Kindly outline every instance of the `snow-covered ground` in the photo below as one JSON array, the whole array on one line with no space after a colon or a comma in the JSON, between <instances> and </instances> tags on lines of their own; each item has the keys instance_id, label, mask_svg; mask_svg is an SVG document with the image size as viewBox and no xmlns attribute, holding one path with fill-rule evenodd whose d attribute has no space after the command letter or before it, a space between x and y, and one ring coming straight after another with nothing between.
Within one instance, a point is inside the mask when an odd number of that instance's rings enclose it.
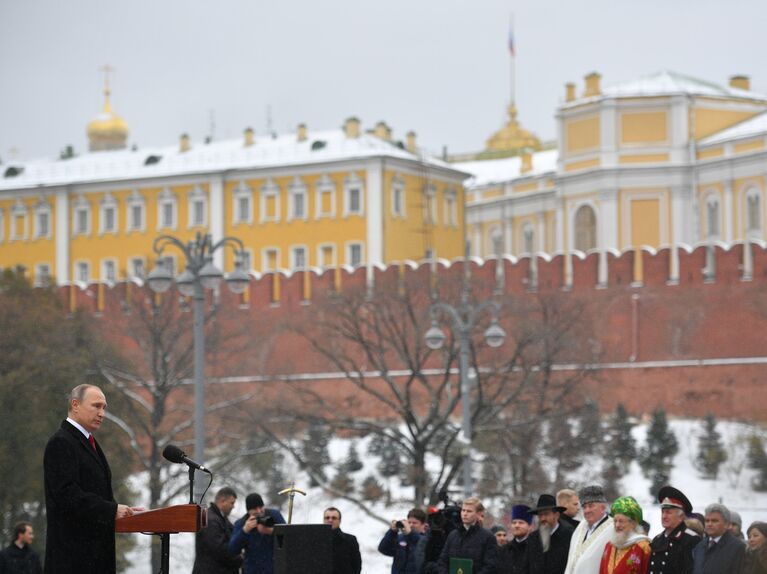
<instances>
[{"instance_id":1,"label":"snow-covered ground","mask_svg":"<svg viewBox=\"0 0 767 574\"><path fill-rule=\"evenodd\" d=\"M746 467L746 440L741 440L757 431L767 438L767 430L744 424L722 422L717 426L730 457L723 465L717 480L702 480L693 464L697 448L697 438L701 431L701 420L673 420L669 422L679 442L679 452L676 456L670 482L685 492L697 511L702 513L705 506L713 502L721 502L741 514L745 529L753 520L767 520L767 493L755 493L749 484L755 472ZM350 502L328 496L320 488L308 489L306 497L296 496L293 523L321 523L323 510L330 505L341 509L343 515L341 529L358 537L362 554L363 573L377 574L389 572L392 559L377 553L377 545L388 527L384 523L367 515ZM651 536L658 533L660 526L660 509L648 492L650 481L644 477L636 463L632 463L632 471L623 479L621 493L635 497L643 507L645 518L652 526ZM178 574L191 572L194 560L194 534L181 534L171 536L171 573ZM149 536L139 536L137 545L129 557L133 564L127 574L144 574L148 572ZM388 509L382 502L371 506L375 513L390 520L404 517L411 505L405 502L392 504ZM365 455L365 440L356 441L361 460L366 467L355 474L359 482L370 474L378 475L376 470L377 458ZM344 459L348 451L349 440L333 439L328 450L334 463ZM393 499L406 499L411 493L411 489L399 487L397 479L390 483ZM245 513L243 491L230 517L240 517ZM633 430L639 446L644 444L646 425L640 424ZM490 507L491 515L499 516L507 509ZM299 474L295 477L299 488L309 482ZM584 481L593 478L585 467L580 475ZM212 492L225 485L213 481ZM386 479L378 479L386 485ZM178 502L186 502L183 496ZM285 505L282 512L287 516Z\"/></svg>"}]
</instances>

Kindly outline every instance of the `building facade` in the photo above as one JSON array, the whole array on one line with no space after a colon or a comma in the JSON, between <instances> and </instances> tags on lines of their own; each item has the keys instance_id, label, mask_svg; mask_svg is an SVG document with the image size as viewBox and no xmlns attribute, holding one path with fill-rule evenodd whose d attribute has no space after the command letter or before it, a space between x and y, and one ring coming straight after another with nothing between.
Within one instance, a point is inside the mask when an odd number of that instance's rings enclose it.
<instances>
[{"instance_id":1,"label":"building facade","mask_svg":"<svg viewBox=\"0 0 767 574\"><path fill-rule=\"evenodd\" d=\"M734 76L727 87L666 71L602 90L598 73L586 75L584 92L577 96L575 84L567 84L564 102L556 112L558 137L555 148L538 151L523 149L514 157L483 160L481 153L471 161L459 161L456 166L475 175L467 184L467 231L474 255L510 254L616 252L634 248L650 248L704 242L764 241L765 193L767 174L767 96L751 91L748 76Z\"/></svg>"},{"instance_id":2,"label":"building facade","mask_svg":"<svg viewBox=\"0 0 767 574\"><path fill-rule=\"evenodd\" d=\"M246 255L245 268L257 274L278 270L290 271L341 266L370 266L431 256L452 258L463 254L465 173L448 163L426 157L417 150L414 132L403 142L394 141L391 130L383 121L364 133L357 118L349 118L341 129L313 133L301 124L294 134L257 136L248 128L239 140L194 143L184 134L176 146L146 149L126 148L127 124L112 111L107 90L104 109L87 127L92 152L79 156L63 155L61 159L8 163L0 167L0 268L23 265L39 283L54 277L58 283L103 281L109 283L142 276L154 265L152 243L159 234L171 234L186 242L199 233L211 233L214 240L231 234L244 242ZM225 271L234 268L233 254L216 252L217 262ZM181 260L173 269L181 272Z\"/></svg>"}]
</instances>

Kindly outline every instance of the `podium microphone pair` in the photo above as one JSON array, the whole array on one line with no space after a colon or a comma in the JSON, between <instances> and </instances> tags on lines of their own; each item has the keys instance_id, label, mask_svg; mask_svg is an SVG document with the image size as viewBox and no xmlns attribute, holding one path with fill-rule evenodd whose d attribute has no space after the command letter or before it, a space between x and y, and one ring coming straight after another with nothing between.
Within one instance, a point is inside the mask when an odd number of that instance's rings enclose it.
<instances>
[{"instance_id":1,"label":"podium microphone pair","mask_svg":"<svg viewBox=\"0 0 767 574\"><path fill-rule=\"evenodd\" d=\"M188 458L184 452L179 447L169 444L164 449L162 454L165 459L173 463L183 463L187 465L191 468L196 469L209 474L212 474L206 467Z\"/></svg>"}]
</instances>

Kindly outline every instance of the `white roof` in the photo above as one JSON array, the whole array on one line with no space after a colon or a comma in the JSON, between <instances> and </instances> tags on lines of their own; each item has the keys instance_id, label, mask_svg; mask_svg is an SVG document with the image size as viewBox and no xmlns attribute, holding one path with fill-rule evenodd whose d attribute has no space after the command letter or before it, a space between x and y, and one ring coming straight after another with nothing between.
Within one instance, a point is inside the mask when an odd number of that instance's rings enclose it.
<instances>
[{"instance_id":1,"label":"white roof","mask_svg":"<svg viewBox=\"0 0 767 574\"><path fill-rule=\"evenodd\" d=\"M705 138L700 141L700 145L717 144L736 139L763 134L767 135L767 112L762 113L723 130Z\"/></svg>"},{"instance_id":2,"label":"white roof","mask_svg":"<svg viewBox=\"0 0 767 574\"><path fill-rule=\"evenodd\" d=\"M587 100L609 97L666 96L679 94L718 97L733 98L740 98L767 102L767 96L759 93L717 84L668 70L664 70L633 80L604 88L599 96L585 99ZM585 100L581 98L565 104L565 108L582 103Z\"/></svg>"},{"instance_id":3,"label":"white roof","mask_svg":"<svg viewBox=\"0 0 767 574\"><path fill-rule=\"evenodd\" d=\"M306 141L298 142L295 134L257 137L253 146L244 147L244 139L192 144L191 150L181 153L178 145L145 149L91 152L66 160L43 159L28 161L10 161L0 165L0 190L83 183L151 178L239 169L251 169L299 165L383 156L423 162L430 166L443 168L456 172L458 168L438 159L417 155L370 134L362 134L357 138L347 138L342 130L309 132ZM3 177L8 167L20 167L24 170L16 177ZM157 163L145 165L149 156L159 156ZM324 142L324 147L312 150L316 142Z\"/></svg>"},{"instance_id":4,"label":"white roof","mask_svg":"<svg viewBox=\"0 0 767 574\"><path fill-rule=\"evenodd\" d=\"M537 152L532 155L532 171L521 174L521 157L517 156L500 159L491 159L457 163L453 164L459 170L470 173L473 177L467 184L467 188L483 186L495 183L505 182L523 177L535 176L556 171L558 156L558 149L553 149Z\"/></svg>"}]
</instances>

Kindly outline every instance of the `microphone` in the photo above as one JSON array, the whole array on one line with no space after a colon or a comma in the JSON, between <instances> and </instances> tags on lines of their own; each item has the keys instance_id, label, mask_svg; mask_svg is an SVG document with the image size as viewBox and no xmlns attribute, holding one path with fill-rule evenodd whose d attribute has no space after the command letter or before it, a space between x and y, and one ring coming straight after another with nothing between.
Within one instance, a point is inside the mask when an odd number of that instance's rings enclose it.
<instances>
[{"instance_id":1,"label":"microphone","mask_svg":"<svg viewBox=\"0 0 767 574\"><path fill-rule=\"evenodd\" d=\"M205 472L209 473L210 471L202 465L188 458L184 452L177 446L169 444L164 449L162 454L165 459L173 463L185 463L190 467Z\"/></svg>"}]
</instances>

